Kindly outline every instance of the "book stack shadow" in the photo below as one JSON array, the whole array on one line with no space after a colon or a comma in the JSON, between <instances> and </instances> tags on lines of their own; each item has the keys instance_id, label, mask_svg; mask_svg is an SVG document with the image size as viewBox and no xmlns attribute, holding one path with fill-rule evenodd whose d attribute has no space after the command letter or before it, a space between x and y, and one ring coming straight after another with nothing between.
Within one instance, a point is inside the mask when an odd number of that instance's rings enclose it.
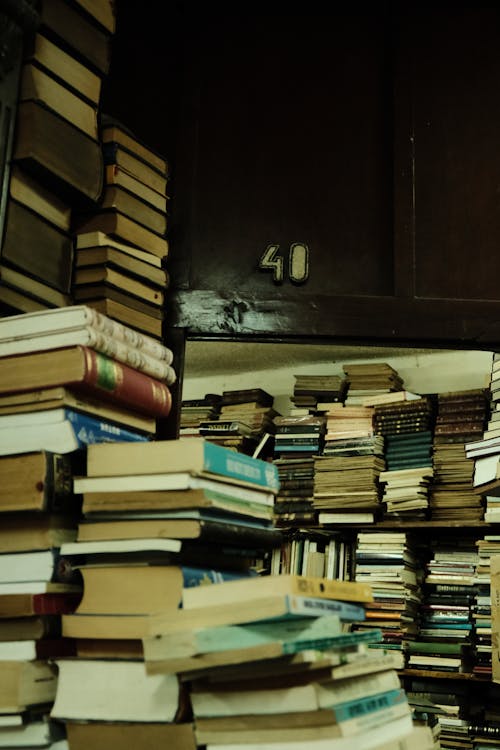
<instances>
[{"instance_id":1,"label":"book stack shadow","mask_svg":"<svg viewBox=\"0 0 500 750\"><path fill-rule=\"evenodd\" d=\"M4 235L0 256L0 303L5 314L70 305L73 264L73 244L71 234L71 215L74 207L93 206L100 197L103 183L103 159L99 140L98 121L102 82L109 69L111 40L115 29L115 19L111 2L93 4L63 0L41 0L38 9L40 23L35 35L26 40L16 116Z\"/></svg>"},{"instance_id":2,"label":"book stack shadow","mask_svg":"<svg viewBox=\"0 0 500 750\"><path fill-rule=\"evenodd\" d=\"M169 277L164 265L168 253L167 230L167 199L166 194L168 167L166 160L138 139L123 125L103 116L101 134L105 173L103 194L98 206L75 214L73 225L76 237L75 266L73 293L75 301L82 302L123 323L157 338L161 338L164 313L165 292L169 284Z\"/></svg>"},{"instance_id":3,"label":"book stack shadow","mask_svg":"<svg viewBox=\"0 0 500 750\"><path fill-rule=\"evenodd\" d=\"M82 498L82 515L76 541L62 546L63 556L82 571L84 596L75 612L62 618L62 636L76 641L77 657L58 660L59 680L52 716L66 723L70 747L73 736L93 747L103 728L102 737L117 735L126 725L138 748L152 748L162 744L182 750L195 749L189 691L174 672L150 674L145 668L142 639L150 634L153 620L176 621L182 612L183 590L193 586L209 590L216 581L253 579L274 546L280 543L281 534L272 527L272 510L277 484L276 471L267 463L196 438L183 438L169 441L88 446L86 472L74 478L74 492Z\"/></svg>"},{"instance_id":4,"label":"book stack shadow","mask_svg":"<svg viewBox=\"0 0 500 750\"><path fill-rule=\"evenodd\" d=\"M363 617L365 603L371 599L370 589L362 584L291 575L269 575L182 590L183 608L170 617L153 618L150 635L143 639L146 670L151 675L177 675L181 684L189 687L196 742L208 750L282 750L290 748L344 749L392 748L392 742L398 740L402 749L413 731L411 713L396 671L402 663L400 654L384 651L370 651L368 644L380 639L380 632L349 633L351 620Z\"/></svg>"}]
</instances>

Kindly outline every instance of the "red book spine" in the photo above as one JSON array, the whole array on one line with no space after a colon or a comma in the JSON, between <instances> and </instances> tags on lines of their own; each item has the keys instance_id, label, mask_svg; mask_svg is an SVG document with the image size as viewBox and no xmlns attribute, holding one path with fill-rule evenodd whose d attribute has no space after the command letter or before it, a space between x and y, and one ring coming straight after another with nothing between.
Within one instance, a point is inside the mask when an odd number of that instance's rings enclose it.
<instances>
[{"instance_id":1,"label":"red book spine","mask_svg":"<svg viewBox=\"0 0 500 750\"><path fill-rule=\"evenodd\" d=\"M53 593L35 594L32 598L32 608L34 614L61 614L73 614L82 598L82 593L74 593Z\"/></svg>"},{"instance_id":2,"label":"red book spine","mask_svg":"<svg viewBox=\"0 0 500 750\"><path fill-rule=\"evenodd\" d=\"M82 382L75 385L96 395L105 396L106 400L125 406L139 413L154 417L166 417L170 412L172 404L172 398L170 390L166 384L148 375L86 347L81 347L85 361L85 374Z\"/></svg>"}]
</instances>

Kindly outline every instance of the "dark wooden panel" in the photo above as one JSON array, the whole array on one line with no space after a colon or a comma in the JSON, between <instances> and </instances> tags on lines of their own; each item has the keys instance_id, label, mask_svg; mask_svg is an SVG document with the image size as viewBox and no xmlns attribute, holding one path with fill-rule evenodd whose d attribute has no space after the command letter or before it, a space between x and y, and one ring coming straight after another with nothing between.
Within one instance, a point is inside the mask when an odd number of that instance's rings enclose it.
<instances>
[{"instance_id":1,"label":"dark wooden panel","mask_svg":"<svg viewBox=\"0 0 500 750\"><path fill-rule=\"evenodd\" d=\"M421 297L500 300L500 287L498 283L500 230L500 152L498 145L500 126L500 6L467 3L446 9L433 8L415 11L409 19L413 31L415 160L416 294Z\"/></svg>"},{"instance_id":2,"label":"dark wooden panel","mask_svg":"<svg viewBox=\"0 0 500 750\"><path fill-rule=\"evenodd\" d=\"M174 231L172 245L178 284L195 289L224 289L261 295L273 292L272 276L257 269L259 257L269 243L278 243L286 259L290 244L301 241L309 246L311 260L309 280L295 289L286 280L279 293L286 297L311 294L393 295L392 222L392 68L390 30L385 13L378 9L360 13L355 9L325 16L321 14L275 14L252 12L209 17L192 25L186 35L186 57L190 66L184 84L186 98L180 124L181 143L175 159L176 177L173 210Z\"/></svg>"}]
</instances>

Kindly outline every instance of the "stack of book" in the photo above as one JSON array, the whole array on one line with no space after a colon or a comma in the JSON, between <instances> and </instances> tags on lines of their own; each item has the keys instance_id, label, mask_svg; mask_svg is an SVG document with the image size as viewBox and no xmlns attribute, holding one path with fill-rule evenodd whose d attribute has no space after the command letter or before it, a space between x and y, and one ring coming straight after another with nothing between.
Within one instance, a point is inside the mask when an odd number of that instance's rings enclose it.
<instances>
[{"instance_id":1,"label":"stack of book","mask_svg":"<svg viewBox=\"0 0 500 750\"><path fill-rule=\"evenodd\" d=\"M448 540L443 539L431 540L432 559L425 564L426 574L423 587L423 599L421 609L421 626L417 641L411 645L411 651L408 662L409 667L447 672L470 672L472 666L473 632L472 609L477 591L476 569L479 558L474 542L465 538Z\"/></svg>"},{"instance_id":2,"label":"stack of book","mask_svg":"<svg viewBox=\"0 0 500 750\"><path fill-rule=\"evenodd\" d=\"M343 369L348 385L347 395L345 401L346 405L363 405L366 399L377 396L385 395L395 391L399 391L403 390L403 380L392 366L386 363L376 362L377 363L347 364L343 365Z\"/></svg>"},{"instance_id":3,"label":"stack of book","mask_svg":"<svg viewBox=\"0 0 500 750\"><path fill-rule=\"evenodd\" d=\"M252 565L255 555L280 543L281 535L271 525L272 504L277 485L276 471L271 464L232 452L201 439L182 439L138 444L115 444L116 451L97 450L108 446L95 445L88 448L86 476L74 476L74 492L82 497L83 520L79 523L77 540L61 546L63 557L81 570L85 594L75 612L62 618L62 634L77 641L77 657L58 660L59 682L52 716L67 723L70 747L73 732L85 732L76 722L95 722L118 726L124 723L142 727L143 742L168 740L171 747L194 747L189 715L187 693L174 674L145 674L141 638L148 635L150 619L176 616L183 599L183 588L227 580L257 577ZM96 735L86 735L88 743Z\"/></svg>"},{"instance_id":4,"label":"stack of book","mask_svg":"<svg viewBox=\"0 0 500 750\"><path fill-rule=\"evenodd\" d=\"M0 255L0 300L8 314L17 311L26 312L70 304L73 263L73 247L70 233L72 209L78 205L94 205L101 195L103 162L98 136L98 118L102 79L108 73L111 41L115 28L115 19L111 0L96 4L71 3L66 0L42 0L39 4L40 25L35 36L26 40L18 103L4 238Z\"/></svg>"},{"instance_id":5,"label":"stack of book","mask_svg":"<svg viewBox=\"0 0 500 750\"><path fill-rule=\"evenodd\" d=\"M383 438L374 436L372 425L372 408L368 407L333 405L327 413L327 429L323 456L315 457L314 496L314 505L320 513L318 521L322 524L342 522L347 523L372 522L379 509L380 493L378 478L385 467L383 456Z\"/></svg>"},{"instance_id":6,"label":"stack of book","mask_svg":"<svg viewBox=\"0 0 500 750\"><path fill-rule=\"evenodd\" d=\"M166 160L140 141L123 126L104 119L101 133L106 175L102 200L94 210L80 213L74 222L77 238L73 292L75 301L81 301L121 322L161 339L165 294L170 281L163 264L168 254L166 206L166 191L168 168Z\"/></svg>"},{"instance_id":7,"label":"stack of book","mask_svg":"<svg viewBox=\"0 0 500 750\"><path fill-rule=\"evenodd\" d=\"M261 750L283 750L288 747L301 748L389 748L392 740L402 739L412 731L411 715L395 669L402 664L399 653L371 652L365 646L381 637L377 630L367 634L343 632L350 621L362 614L363 604L371 599L369 588L357 583L285 575L262 577L188 589L183 594L183 609L170 617L154 618L151 635L143 641L147 671L152 674L178 674L182 684L189 684L197 743L208 750L257 747Z\"/></svg>"},{"instance_id":8,"label":"stack of book","mask_svg":"<svg viewBox=\"0 0 500 750\"><path fill-rule=\"evenodd\" d=\"M45 449L61 453L70 452L90 443L105 441L146 441L156 433L156 418L168 416L173 402L169 386L175 379L175 372L171 365L172 352L153 338L141 334L85 306L71 306L6 317L0 320L0 455Z\"/></svg>"},{"instance_id":9,"label":"stack of book","mask_svg":"<svg viewBox=\"0 0 500 750\"><path fill-rule=\"evenodd\" d=\"M473 481L474 463L467 457L466 448L468 441L483 434L488 411L488 402L484 389L476 389L437 395L437 413L434 434L433 456L434 480L430 496L431 518L435 520L460 520L464 522L482 520L483 514L480 495L473 491Z\"/></svg>"},{"instance_id":10,"label":"stack of book","mask_svg":"<svg viewBox=\"0 0 500 750\"><path fill-rule=\"evenodd\" d=\"M345 396L347 383L343 377L338 375L295 375L295 381L293 394L291 400L295 408L304 412L320 410L323 411L328 408L331 403L343 402Z\"/></svg>"},{"instance_id":11,"label":"stack of book","mask_svg":"<svg viewBox=\"0 0 500 750\"><path fill-rule=\"evenodd\" d=\"M474 661L472 670L473 674L485 676L492 679L492 607L491 584L491 564L492 556L500 554L500 537L496 535L485 535L483 539L479 539L476 543L479 557L479 561L476 569L477 587L472 608L472 615L474 623L475 640Z\"/></svg>"},{"instance_id":12,"label":"stack of book","mask_svg":"<svg viewBox=\"0 0 500 750\"><path fill-rule=\"evenodd\" d=\"M276 416L273 420L275 428L274 443L274 458L305 458L322 453L325 430L325 417L310 415L305 417L281 416Z\"/></svg>"},{"instance_id":13,"label":"stack of book","mask_svg":"<svg viewBox=\"0 0 500 750\"><path fill-rule=\"evenodd\" d=\"M351 580L352 544L346 540L341 539L340 535L333 534L328 530L296 527L289 525L283 529L283 540L279 548L274 549L271 558L270 572L275 575L284 574L313 575L322 577L332 580Z\"/></svg>"},{"instance_id":14,"label":"stack of book","mask_svg":"<svg viewBox=\"0 0 500 750\"><path fill-rule=\"evenodd\" d=\"M292 458L274 459L274 463L277 469L280 483L280 489L276 498L275 509L275 523L279 526L317 526L317 513L313 505L314 481L314 460L312 456L308 458Z\"/></svg>"},{"instance_id":15,"label":"stack of book","mask_svg":"<svg viewBox=\"0 0 500 750\"><path fill-rule=\"evenodd\" d=\"M368 583L372 588L374 601L366 606L366 620L354 628L361 631L376 627L381 629L383 636L383 647L404 651L404 644L411 643L418 633L419 617L419 609L421 598L422 568L416 543L408 532L388 532L359 532L357 536L357 544L355 552L355 580Z\"/></svg>"},{"instance_id":16,"label":"stack of book","mask_svg":"<svg viewBox=\"0 0 500 750\"><path fill-rule=\"evenodd\" d=\"M205 421L212 421L218 418L222 396L219 394L207 393L203 397L183 400L181 404L180 423L180 436L193 434L199 436L199 430L200 422Z\"/></svg>"}]
</instances>

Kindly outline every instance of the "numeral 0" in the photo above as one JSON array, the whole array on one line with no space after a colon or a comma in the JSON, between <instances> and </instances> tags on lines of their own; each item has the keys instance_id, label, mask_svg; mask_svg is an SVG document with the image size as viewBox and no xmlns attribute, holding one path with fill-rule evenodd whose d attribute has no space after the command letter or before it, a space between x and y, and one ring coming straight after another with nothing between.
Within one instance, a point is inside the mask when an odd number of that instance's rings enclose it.
<instances>
[{"instance_id":1,"label":"numeral 0","mask_svg":"<svg viewBox=\"0 0 500 750\"><path fill-rule=\"evenodd\" d=\"M289 280L296 284L304 283L308 279L309 273L309 249L307 245L303 243L292 243L289 250L288 269ZM279 252L279 244L269 244L262 254L259 260L259 269L273 272L273 281L278 284L284 283L284 260L282 256Z\"/></svg>"}]
</instances>

